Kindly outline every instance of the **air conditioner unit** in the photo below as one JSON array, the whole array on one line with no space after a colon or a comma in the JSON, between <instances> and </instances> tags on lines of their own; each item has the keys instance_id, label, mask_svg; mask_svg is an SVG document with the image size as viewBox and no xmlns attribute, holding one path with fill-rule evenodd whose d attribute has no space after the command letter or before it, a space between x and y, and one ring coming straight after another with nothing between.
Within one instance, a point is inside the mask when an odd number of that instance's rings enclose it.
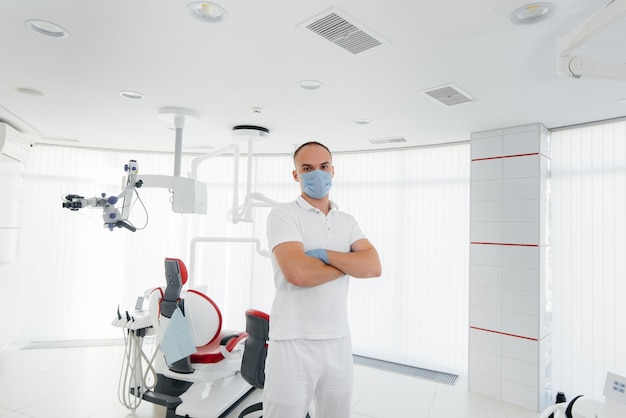
<instances>
[{"instance_id":1,"label":"air conditioner unit","mask_svg":"<svg viewBox=\"0 0 626 418\"><path fill-rule=\"evenodd\" d=\"M29 151L28 141L25 135L16 130L6 123L0 122L0 155L4 158L8 158L20 162L24 162L28 155Z\"/></svg>"}]
</instances>

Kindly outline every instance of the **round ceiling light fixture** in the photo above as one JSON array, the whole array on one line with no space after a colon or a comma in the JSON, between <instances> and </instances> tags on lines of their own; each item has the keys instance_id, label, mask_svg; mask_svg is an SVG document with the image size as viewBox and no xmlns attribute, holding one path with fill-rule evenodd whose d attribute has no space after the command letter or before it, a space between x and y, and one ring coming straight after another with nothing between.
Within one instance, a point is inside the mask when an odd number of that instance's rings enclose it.
<instances>
[{"instance_id":1,"label":"round ceiling light fixture","mask_svg":"<svg viewBox=\"0 0 626 418\"><path fill-rule=\"evenodd\" d=\"M545 2L539 2L535 3L530 3L513 11L510 16L512 23L522 25L537 23L546 19L553 13L555 6L553 3Z\"/></svg>"},{"instance_id":2,"label":"round ceiling light fixture","mask_svg":"<svg viewBox=\"0 0 626 418\"><path fill-rule=\"evenodd\" d=\"M320 89L323 84L322 82L315 80L302 80L297 83L300 88L304 90L316 90Z\"/></svg>"},{"instance_id":3,"label":"round ceiling light fixture","mask_svg":"<svg viewBox=\"0 0 626 418\"><path fill-rule=\"evenodd\" d=\"M138 92L130 91L121 91L117 93L123 98L131 100L142 100L146 97L144 95Z\"/></svg>"},{"instance_id":4,"label":"round ceiling light fixture","mask_svg":"<svg viewBox=\"0 0 626 418\"><path fill-rule=\"evenodd\" d=\"M237 141L258 141L265 140L269 139L269 129L263 127L252 125L239 125L232 128L233 134L233 139Z\"/></svg>"},{"instance_id":5,"label":"round ceiling light fixture","mask_svg":"<svg viewBox=\"0 0 626 418\"><path fill-rule=\"evenodd\" d=\"M24 87L17 87L16 90L20 93L31 96L45 96L45 94L41 91L32 88Z\"/></svg>"},{"instance_id":6,"label":"round ceiling light fixture","mask_svg":"<svg viewBox=\"0 0 626 418\"><path fill-rule=\"evenodd\" d=\"M214 3L208 2L199 2L201 1L188 4L187 8L193 16L203 21L212 23L216 23L222 21L227 15L226 10L220 6Z\"/></svg>"},{"instance_id":7,"label":"round ceiling light fixture","mask_svg":"<svg viewBox=\"0 0 626 418\"><path fill-rule=\"evenodd\" d=\"M159 109L158 117L165 122L177 129L181 129L187 124L191 125L196 123L199 121L200 117L199 113L195 111L189 109L177 107L163 107Z\"/></svg>"},{"instance_id":8,"label":"round ceiling light fixture","mask_svg":"<svg viewBox=\"0 0 626 418\"><path fill-rule=\"evenodd\" d=\"M65 29L58 25L54 23L42 20L36 19L30 19L25 21L25 25L33 30L38 33L48 37L57 38L65 38L69 36L69 33Z\"/></svg>"}]
</instances>

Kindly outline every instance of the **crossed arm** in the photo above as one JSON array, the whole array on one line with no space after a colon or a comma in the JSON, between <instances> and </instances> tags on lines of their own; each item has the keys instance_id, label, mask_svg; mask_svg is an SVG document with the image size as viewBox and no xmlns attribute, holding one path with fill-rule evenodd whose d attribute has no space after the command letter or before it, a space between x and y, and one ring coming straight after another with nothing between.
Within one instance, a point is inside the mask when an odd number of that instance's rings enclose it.
<instances>
[{"instance_id":1,"label":"crossed arm","mask_svg":"<svg viewBox=\"0 0 626 418\"><path fill-rule=\"evenodd\" d=\"M381 266L378 254L373 245L366 239L360 239L353 243L350 252L341 252L326 250L328 264L317 258L305 254L302 242L287 242L277 245L273 250L277 262L287 281L295 285L305 287L316 286L336 279L346 274L356 278L380 277L381 273Z\"/></svg>"}]
</instances>

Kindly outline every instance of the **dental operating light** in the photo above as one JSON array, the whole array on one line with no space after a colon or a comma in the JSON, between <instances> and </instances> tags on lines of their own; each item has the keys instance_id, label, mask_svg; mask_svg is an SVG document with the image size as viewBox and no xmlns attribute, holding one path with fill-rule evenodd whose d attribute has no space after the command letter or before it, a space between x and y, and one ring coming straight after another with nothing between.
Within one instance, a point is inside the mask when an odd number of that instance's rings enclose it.
<instances>
[{"instance_id":1,"label":"dental operating light","mask_svg":"<svg viewBox=\"0 0 626 418\"><path fill-rule=\"evenodd\" d=\"M613 0L589 18L564 35L559 36L557 40L558 54L558 74L578 78L590 76L614 79L626 79L626 63L620 62L607 62L595 59L587 55L574 55L575 50L594 37L626 16L626 0Z\"/></svg>"}]
</instances>

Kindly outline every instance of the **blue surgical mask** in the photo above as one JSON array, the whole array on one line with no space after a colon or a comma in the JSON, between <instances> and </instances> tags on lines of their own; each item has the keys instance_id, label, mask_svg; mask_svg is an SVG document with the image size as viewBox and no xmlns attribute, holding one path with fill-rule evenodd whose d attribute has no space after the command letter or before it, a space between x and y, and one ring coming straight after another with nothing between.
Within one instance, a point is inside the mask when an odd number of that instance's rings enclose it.
<instances>
[{"instance_id":1,"label":"blue surgical mask","mask_svg":"<svg viewBox=\"0 0 626 418\"><path fill-rule=\"evenodd\" d=\"M300 175L302 182L302 189L304 193L312 198L318 199L328 195L332 185L332 173L320 170L315 170L313 171L307 172Z\"/></svg>"}]
</instances>

